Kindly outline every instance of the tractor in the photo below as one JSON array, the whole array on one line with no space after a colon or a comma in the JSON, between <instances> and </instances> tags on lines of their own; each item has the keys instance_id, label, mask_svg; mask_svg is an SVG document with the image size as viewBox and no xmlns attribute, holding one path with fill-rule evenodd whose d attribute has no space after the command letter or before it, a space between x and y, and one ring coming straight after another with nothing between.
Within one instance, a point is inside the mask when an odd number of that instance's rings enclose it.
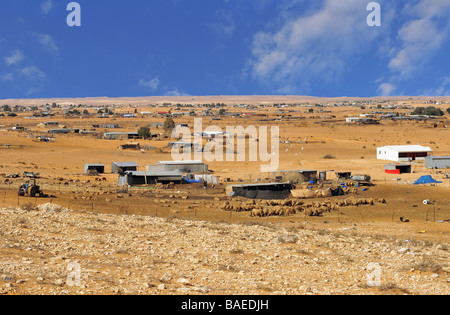
<instances>
[{"instance_id":1,"label":"tractor","mask_svg":"<svg viewBox=\"0 0 450 315\"><path fill-rule=\"evenodd\" d=\"M43 197L44 195L40 188L40 186L36 184L36 180L32 179L34 180L28 180L21 185L19 189L18 194L20 196L26 196L35 197L38 195L39 197Z\"/></svg>"}]
</instances>

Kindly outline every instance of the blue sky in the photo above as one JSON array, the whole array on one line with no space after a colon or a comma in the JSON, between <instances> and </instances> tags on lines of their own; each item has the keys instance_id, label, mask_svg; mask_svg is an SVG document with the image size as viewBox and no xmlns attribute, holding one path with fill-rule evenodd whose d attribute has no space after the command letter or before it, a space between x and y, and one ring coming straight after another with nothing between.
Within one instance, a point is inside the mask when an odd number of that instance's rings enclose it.
<instances>
[{"instance_id":1,"label":"blue sky","mask_svg":"<svg viewBox=\"0 0 450 315\"><path fill-rule=\"evenodd\" d=\"M450 95L450 0L375 1L381 5L381 27L367 26L369 0L137 0L130 1L106 0L91 0L77 1L81 8L81 27L69 27L66 22L68 0L12 0L2 3L0 14L0 98L23 98L180 95L307 95L329 97L346 96L435 95Z\"/></svg>"}]
</instances>

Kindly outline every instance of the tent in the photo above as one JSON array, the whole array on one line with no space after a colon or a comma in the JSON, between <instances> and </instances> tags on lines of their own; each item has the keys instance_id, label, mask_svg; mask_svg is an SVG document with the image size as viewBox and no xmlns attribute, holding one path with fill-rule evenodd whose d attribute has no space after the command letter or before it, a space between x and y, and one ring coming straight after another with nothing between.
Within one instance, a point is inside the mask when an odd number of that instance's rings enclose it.
<instances>
[{"instance_id":1,"label":"tent","mask_svg":"<svg viewBox=\"0 0 450 315\"><path fill-rule=\"evenodd\" d=\"M332 197L333 196L340 196L344 195L344 192L342 188L340 187L342 186L338 186L338 187L334 189L333 187L331 190Z\"/></svg>"},{"instance_id":2,"label":"tent","mask_svg":"<svg viewBox=\"0 0 450 315\"><path fill-rule=\"evenodd\" d=\"M414 184L416 185L421 184L439 183L443 183L441 181L437 181L433 179L430 175L420 177Z\"/></svg>"},{"instance_id":3,"label":"tent","mask_svg":"<svg viewBox=\"0 0 450 315\"><path fill-rule=\"evenodd\" d=\"M245 197L249 199L280 200L289 198L289 196L293 187L290 183L263 183L261 184L233 185L232 190L235 196Z\"/></svg>"}]
</instances>

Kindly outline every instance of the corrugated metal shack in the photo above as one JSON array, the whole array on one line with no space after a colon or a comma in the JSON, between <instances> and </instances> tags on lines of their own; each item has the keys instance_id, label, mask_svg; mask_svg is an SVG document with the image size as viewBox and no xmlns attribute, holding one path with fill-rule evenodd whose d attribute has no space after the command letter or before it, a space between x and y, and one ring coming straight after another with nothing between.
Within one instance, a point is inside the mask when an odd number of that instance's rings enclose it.
<instances>
[{"instance_id":1,"label":"corrugated metal shack","mask_svg":"<svg viewBox=\"0 0 450 315\"><path fill-rule=\"evenodd\" d=\"M426 168L433 169L443 169L450 168L450 156L427 156L425 160L425 164Z\"/></svg>"},{"instance_id":2,"label":"corrugated metal shack","mask_svg":"<svg viewBox=\"0 0 450 315\"><path fill-rule=\"evenodd\" d=\"M146 170L152 172L162 172L160 171L167 172L174 171L182 173L194 173L192 174L199 173L208 172L208 165L200 161L161 161L154 165L146 166Z\"/></svg>"}]
</instances>

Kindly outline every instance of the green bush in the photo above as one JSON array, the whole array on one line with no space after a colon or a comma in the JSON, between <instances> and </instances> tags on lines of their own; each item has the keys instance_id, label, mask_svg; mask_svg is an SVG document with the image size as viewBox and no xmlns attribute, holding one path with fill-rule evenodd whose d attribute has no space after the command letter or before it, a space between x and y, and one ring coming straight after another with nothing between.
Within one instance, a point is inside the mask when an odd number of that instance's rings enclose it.
<instances>
[{"instance_id":1,"label":"green bush","mask_svg":"<svg viewBox=\"0 0 450 315\"><path fill-rule=\"evenodd\" d=\"M415 115L419 115L438 116L443 116L444 114L444 113L441 109L431 106L425 108L423 107L418 107L410 114Z\"/></svg>"},{"instance_id":2,"label":"green bush","mask_svg":"<svg viewBox=\"0 0 450 315\"><path fill-rule=\"evenodd\" d=\"M140 137L144 139L150 138L151 137L150 128L145 126L141 127L140 127L137 132L139 136Z\"/></svg>"}]
</instances>

